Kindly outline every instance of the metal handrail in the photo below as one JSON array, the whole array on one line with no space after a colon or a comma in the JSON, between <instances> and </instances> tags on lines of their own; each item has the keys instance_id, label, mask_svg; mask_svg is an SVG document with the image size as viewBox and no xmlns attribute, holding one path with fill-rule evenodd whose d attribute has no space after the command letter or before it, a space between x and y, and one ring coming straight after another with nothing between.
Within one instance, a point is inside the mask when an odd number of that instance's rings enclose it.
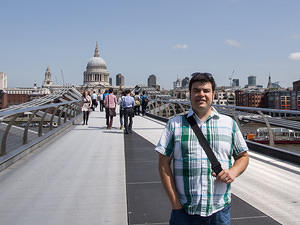
<instances>
[{"instance_id":1,"label":"metal handrail","mask_svg":"<svg viewBox=\"0 0 300 225\"><path fill-rule=\"evenodd\" d=\"M55 103L39 106L37 106L25 108L16 109L8 111L0 111L0 118L3 118L11 116L15 114L20 113L29 112L37 110L41 110L49 108L53 108L64 105L69 105L71 104L80 102L82 100L74 100L72 101L68 101L60 103Z\"/></svg>"},{"instance_id":2,"label":"metal handrail","mask_svg":"<svg viewBox=\"0 0 300 225\"><path fill-rule=\"evenodd\" d=\"M271 113L288 114L296 115L300 115L300 111L294 110L287 110L275 109L265 108L251 107L235 106L227 105L223 105L213 104L214 107L219 107L231 109L242 110L257 112L258 111ZM178 103L176 104L190 105L190 101L188 100L180 100L178 99L162 100L155 99L150 101L154 102L156 101L168 103L174 103L172 104Z\"/></svg>"},{"instance_id":3,"label":"metal handrail","mask_svg":"<svg viewBox=\"0 0 300 225\"><path fill-rule=\"evenodd\" d=\"M32 112L29 119L26 124L23 134L23 139L22 144L24 145L28 143L28 136L29 126L33 118L39 110L44 113L39 123L38 133L38 137L43 136L43 128L42 126L45 118L50 109L54 109L50 122L50 130L52 130L52 125L54 116L60 109L58 125L61 125L61 117L64 112L64 120L63 124L67 123L67 119L70 121L73 116L74 119L76 115L80 114L80 107L77 106L81 103L81 100L73 100L71 101L67 101L60 103L49 104L40 106L29 107L25 108L13 109L0 112L0 123L6 118L10 118L8 125L7 125L2 137L1 143L0 156L3 156L7 154L6 150L7 144L7 139L11 128L15 122L18 117L22 115L26 112Z\"/></svg>"}]
</instances>

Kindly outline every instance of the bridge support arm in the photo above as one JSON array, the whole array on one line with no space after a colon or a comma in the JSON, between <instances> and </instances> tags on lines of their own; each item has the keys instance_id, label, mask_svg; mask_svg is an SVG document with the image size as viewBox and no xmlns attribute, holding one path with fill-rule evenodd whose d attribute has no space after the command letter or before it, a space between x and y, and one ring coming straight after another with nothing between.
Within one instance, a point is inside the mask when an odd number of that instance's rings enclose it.
<instances>
[{"instance_id":1,"label":"bridge support arm","mask_svg":"<svg viewBox=\"0 0 300 225\"><path fill-rule=\"evenodd\" d=\"M32 120L38 111L37 109L36 111L35 111L30 115L29 120L28 120L25 128L23 134L23 145L27 144L28 142L28 132L29 126L32 121Z\"/></svg>"},{"instance_id":2,"label":"bridge support arm","mask_svg":"<svg viewBox=\"0 0 300 225\"><path fill-rule=\"evenodd\" d=\"M269 135L269 142L270 146L274 146L274 136L272 131L271 128L270 124L268 120L261 111L258 111L259 115L261 115L267 127Z\"/></svg>"},{"instance_id":3,"label":"bridge support arm","mask_svg":"<svg viewBox=\"0 0 300 225\"><path fill-rule=\"evenodd\" d=\"M2 156L6 154L6 143L8 135L10 129L14 123L16 119L19 115L20 114L15 114L7 126L2 138L1 149L0 156Z\"/></svg>"}]
</instances>

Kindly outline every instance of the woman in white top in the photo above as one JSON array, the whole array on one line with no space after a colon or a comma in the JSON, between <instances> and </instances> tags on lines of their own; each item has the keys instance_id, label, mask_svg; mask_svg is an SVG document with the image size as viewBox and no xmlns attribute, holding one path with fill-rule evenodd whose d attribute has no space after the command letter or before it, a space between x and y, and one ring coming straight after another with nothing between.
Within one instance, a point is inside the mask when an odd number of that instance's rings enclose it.
<instances>
[{"instance_id":1,"label":"woman in white top","mask_svg":"<svg viewBox=\"0 0 300 225\"><path fill-rule=\"evenodd\" d=\"M88 125L89 112L92 105L92 101L90 96L89 95L87 90L86 89L83 93L82 98L82 107L81 109L83 113L83 125Z\"/></svg>"}]
</instances>

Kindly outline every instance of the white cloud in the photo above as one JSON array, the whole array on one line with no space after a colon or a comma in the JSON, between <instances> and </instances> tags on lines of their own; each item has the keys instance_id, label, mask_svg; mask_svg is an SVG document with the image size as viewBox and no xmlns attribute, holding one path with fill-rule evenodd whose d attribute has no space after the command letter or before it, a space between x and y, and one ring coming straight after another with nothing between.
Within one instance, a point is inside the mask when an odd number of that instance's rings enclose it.
<instances>
[{"instance_id":1,"label":"white cloud","mask_svg":"<svg viewBox=\"0 0 300 225\"><path fill-rule=\"evenodd\" d=\"M186 44L177 44L172 47L175 49L187 49L188 47L188 45Z\"/></svg>"},{"instance_id":2,"label":"white cloud","mask_svg":"<svg viewBox=\"0 0 300 225\"><path fill-rule=\"evenodd\" d=\"M292 37L290 38L295 39L300 39L300 34L294 34L290 36Z\"/></svg>"},{"instance_id":3,"label":"white cloud","mask_svg":"<svg viewBox=\"0 0 300 225\"><path fill-rule=\"evenodd\" d=\"M300 52L294 52L296 53L292 53L289 55L289 59L292 60L300 60Z\"/></svg>"},{"instance_id":4,"label":"white cloud","mask_svg":"<svg viewBox=\"0 0 300 225\"><path fill-rule=\"evenodd\" d=\"M226 40L225 39L225 43L228 45L239 48L240 46L241 48L241 45L238 41L234 40L228 40L230 39Z\"/></svg>"}]
</instances>

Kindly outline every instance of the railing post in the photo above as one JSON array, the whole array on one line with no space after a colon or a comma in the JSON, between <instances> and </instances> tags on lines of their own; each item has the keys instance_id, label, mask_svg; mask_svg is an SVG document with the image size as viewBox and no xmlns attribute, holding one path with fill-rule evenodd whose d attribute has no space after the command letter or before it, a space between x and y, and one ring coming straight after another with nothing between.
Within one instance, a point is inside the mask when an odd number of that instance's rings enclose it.
<instances>
[{"instance_id":1,"label":"railing post","mask_svg":"<svg viewBox=\"0 0 300 225\"><path fill-rule=\"evenodd\" d=\"M28 120L25 128L23 134L23 145L24 145L28 143L28 132L29 126L32 121L32 120L37 112L39 111L37 110L35 111L30 115L29 120Z\"/></svg>"},{"instance_id":2,"label":"railing post","mask_svg":"<svg viewBox=\"0 0 300 225\"><path fill-rule=\"evenodd\" d=\"M70 105L72 104L68 105L69 111L68 115L68 119L71 120L72 112L72 105Z\"/></svg>"},{"instance_id":3,"label":"railing post","mask_svg":"<svg viewBox=\"0 0 300 225\"><path fill-rule=\"evenodd\" d=\"M184 107L180 104L182 103L178 103L179 106L182 111L183 114L185 111Z\"/></svg>"},{"instance_id":4,"label":"railing post","mask_svg":"<svg viewBox=\"0 0 300 225\"><path fill-rule=\"evenodd\" d=\"M69 105L67 104L66 103L65 108L64 112L65 110L64 117L64 123L66 123L68 115L68 113Z\"/></svg>"},{"instance_id":5,"label":"railing post","mask_svg":"<svg viewBox=\"0 0 300 225\"><path fill-rule=\"evenodd\" d=\"M12 126L16 119L19 115L20 114L15 114L12 118L7 126L2 138L1 149L0 156L2 156L6 154L6 143L9 131L11 127Z\"/></svg>"},{"instance_id":6,"label":"railing post","mask_svg":"<svg viewBox=\"0 0 300 225\"><path fill-rule=\"evenodd\" d=\"M41 137L42 135L42 127L45 117L47 114L50 108L47 108L44 113L40 121L38 133L38 136Z\"/></svg>"},{"instance_id":7,"label":"railing post","mask_svg":"<svg viewBox=\"0 0 300 225\"><path fill-rule=\"evenodd\" d=\"M259 115L261 115L267 127L269 135L269 142L270 146L274 146L274 139L273 132L272 132L270 124L268 120L260 110L258 111Z\"/></svg>"},{"instance_id":8,"label":"railing post","mask_svg":"<svg viewBox=\"0 0 300 225\"><path fill-rule=\"evenodd\" d=\"M50 124L50 130L54 129L53 128L53 121L54 117L58 110L59 106L57 107L56 107L51 117Z\"/></svg>"},{"instance_id":9,"label":"railing post","mask_svg":"<svg viewBox=\"0 0 300 225\"><path fill-rule=\"evenodd\" d=\"M235 111L233 108L232 112L231 112L233 117L237 124L239 128L240 130L241 128L240 123L238 118L235 113Z\"/></svg>"},{"instance_id":10,"label":"railing post","mask_svg":"<svg viewBox=\"0 0 300 225\"><path fill-rule=\"evenodd\" d=\"M62 105L62 108L59 114L58 126L59 125L61 124L61 117L63 113L66 106L65 104L63 107Z\"/></svg>"}]
</instances>

